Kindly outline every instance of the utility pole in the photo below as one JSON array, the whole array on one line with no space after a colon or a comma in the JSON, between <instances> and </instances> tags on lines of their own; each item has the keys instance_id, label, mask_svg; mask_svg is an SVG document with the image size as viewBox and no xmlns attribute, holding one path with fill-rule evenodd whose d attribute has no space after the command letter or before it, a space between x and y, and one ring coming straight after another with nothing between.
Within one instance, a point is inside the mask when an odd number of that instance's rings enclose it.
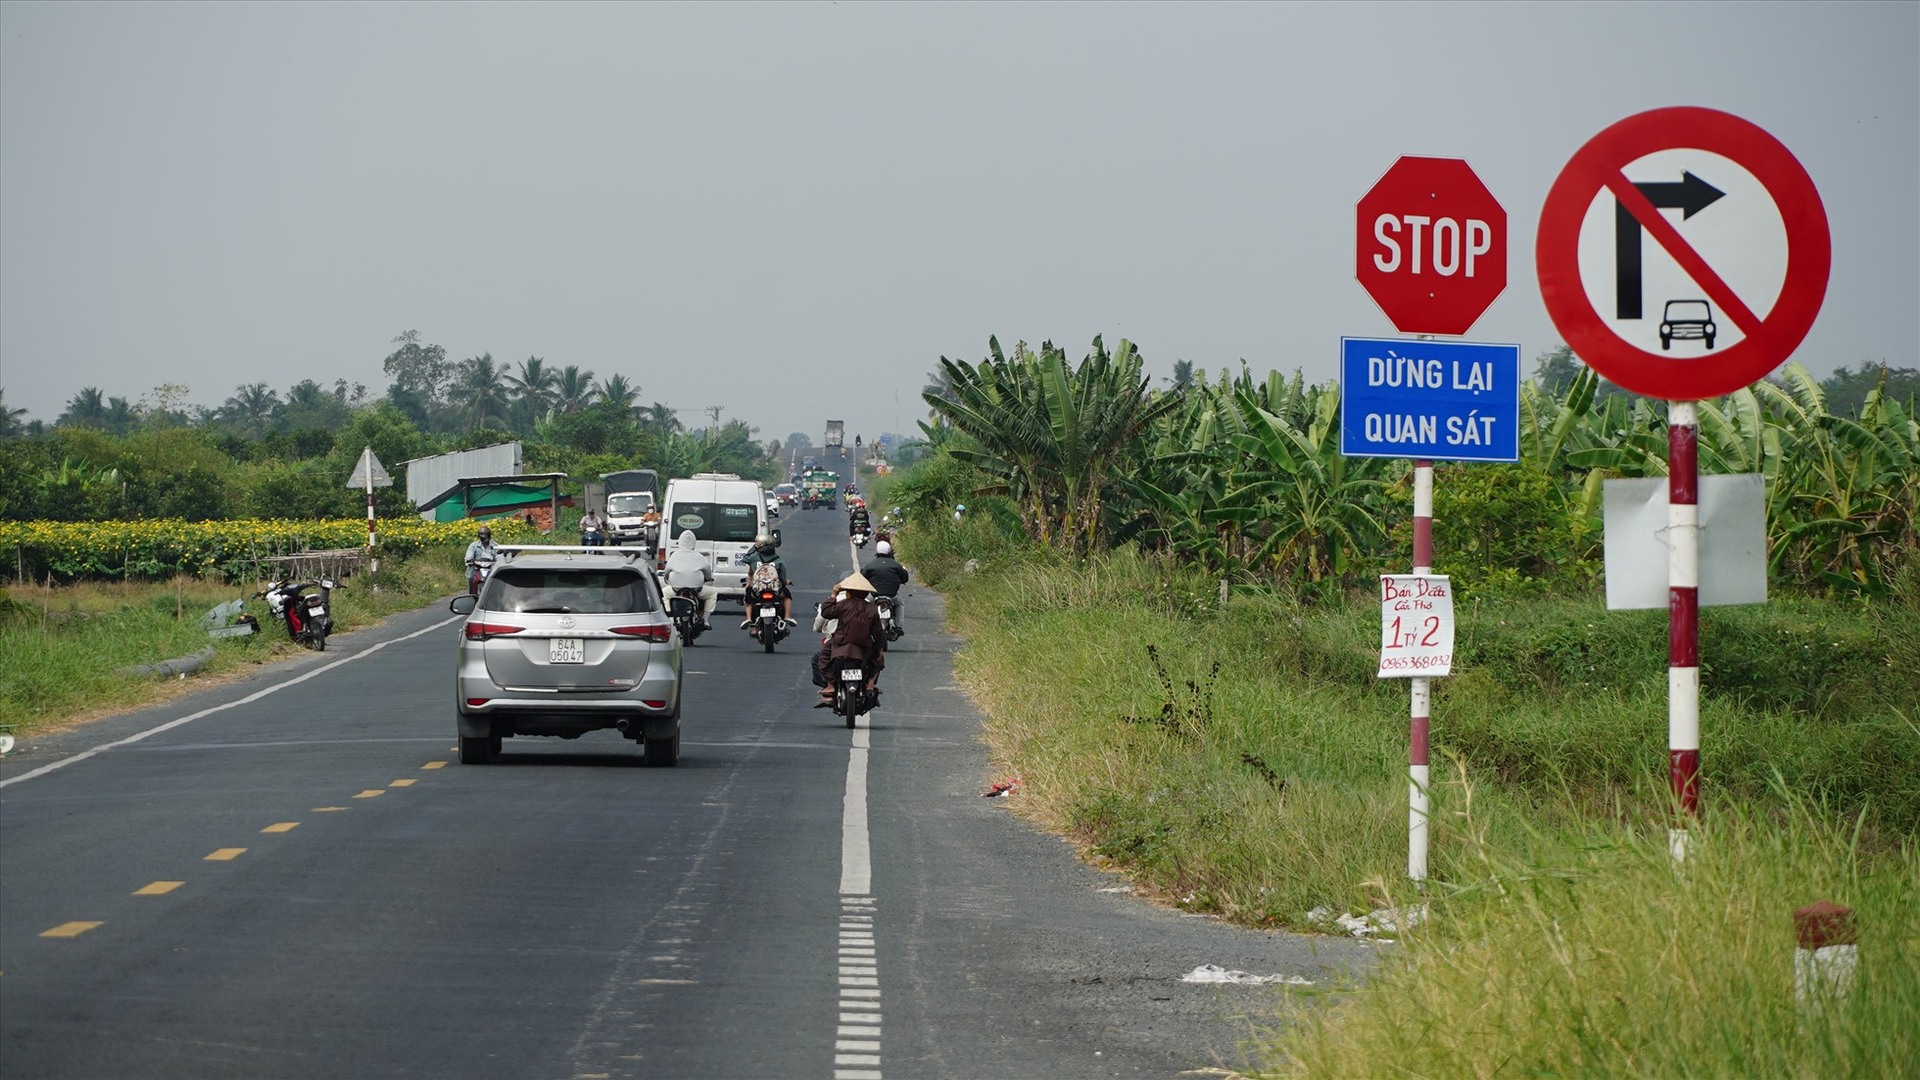
<instances>
[{"instance_id":1,"label":"utility pole","mask_svg":"<svg viewBox=\"0 0 1920 1080\"><path fill-rule=\"evenodd\" d=\"M711 405L706 407L705 411L710 415L711 419L712 427L717 430L720 424L720 417L724 406L720 405Z\"/></svg>"}]
</instances>

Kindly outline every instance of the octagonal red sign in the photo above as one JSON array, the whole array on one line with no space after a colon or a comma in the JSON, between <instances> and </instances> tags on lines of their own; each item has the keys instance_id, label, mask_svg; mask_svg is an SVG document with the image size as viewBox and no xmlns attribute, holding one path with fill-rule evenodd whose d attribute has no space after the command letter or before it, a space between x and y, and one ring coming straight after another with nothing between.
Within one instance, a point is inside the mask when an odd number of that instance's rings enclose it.
<instances>
[{"instance_id":1,"label":"octagonal red sign","mask_svg":"<svg viewBox=\"0 0 1920 1080\"><path fill-rule=\"evenodd\" d=\"M1505 211L1464 160L1401 156L1358 202L1356 218L1356 279L1403 334L1464 335L1506 287L1508 235Z\"/></svg>"}]
</instances>

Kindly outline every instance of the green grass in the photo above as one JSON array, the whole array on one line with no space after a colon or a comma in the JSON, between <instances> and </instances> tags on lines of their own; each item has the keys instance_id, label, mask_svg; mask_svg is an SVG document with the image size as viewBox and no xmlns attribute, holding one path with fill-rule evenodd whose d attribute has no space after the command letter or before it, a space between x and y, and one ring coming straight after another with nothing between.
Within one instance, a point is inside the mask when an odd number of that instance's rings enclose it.
<instances>
[{"instance_id":1,"label":"green grass","mask_svg":"<svg viewBox=\"0 0 1920 1080\"><path fill-rule=\"evenodd\" d=\"M0 592L0 724L11 725L16 737L104 711L139 707L301 649L289 641L283 626L272 619L263 601L249 598L259 584L226 585L216 581L182 578L164 583L104 582L51 587L18 583ZM403 560L387 559L379 576L359 575L342 581L331 597L337 636L362 629L397 611L408 610L463 589L459 548L446 548ZM261 622L261 634L213 641L197 622L214 605L247 595L246 610ZM186 656L214 644L215 657L186 680L122 676L117 669Z\"/></svg>"},{"instance_id":2,"label":"green grass","mask_svg":"<svg viewBox=\"0 0 1920 1080\"><path fill-rule=\"evenodd\" d=\"M1661 612L1607 612L1598 599L1513 598L1463 606L1456 675L1436 682L1430 881L1417 893L1406 879L1408 698L1404 682L1374 679L1379 613L1371 594L1311 606L1267 594L1238 594L1222 609L1214 581L1125 551L1086 565L998 546L985 528L929 522L902 536L917 574L948 593L950 627L965 639L957 673L987 712L993 776L1022 775L1017 811L1074 839L1092 860L1128 873L1149 896L1249 925L1310 930L1313 907L1353 913L1426 902L1434 915L1366 986L1335 995L1336 1009L1285 1004L1256 1056L1276 1075L1894 1075L1920 1047L1920 738L1911 703L1920 699L1920 606L1907 597L1868 605L1780 598L1765 607L1709 610L1703 618L1703 812L1683 874L1667 856L1665 627ZM1822 897L1855 906L1863 929L1861 987L1845 1004L1810 1022L1791 1003L1792 910Z\"/></svg>"}]
</instances>

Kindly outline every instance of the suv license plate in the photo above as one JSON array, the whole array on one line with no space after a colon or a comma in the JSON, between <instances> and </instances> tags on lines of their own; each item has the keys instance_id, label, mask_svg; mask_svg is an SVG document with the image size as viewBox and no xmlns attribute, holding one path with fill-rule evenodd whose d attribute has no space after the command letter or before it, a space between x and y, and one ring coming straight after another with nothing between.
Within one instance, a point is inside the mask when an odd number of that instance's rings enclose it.
<instances>
[{"instance_id":1,"label":"suv license plate","mask_svg":"<svg viewBox=\"0 0 1920 1080\"><path fill-rule=\"evenodd\" d=\"M550 662L556 664L584 664L584 641L579 638L552 638L550 642Z\"/></svg>"},{"instance_id":2,"label":"suv license plate","mask_svg":"<svg viewBox=\"0 0 1920 1080\"><path fill-rule=\"evenodd\" d=\"M843 668L841 674L842 681L861 681L864 677L863 670L859 668Z\"/></svg>"}]
</instances>

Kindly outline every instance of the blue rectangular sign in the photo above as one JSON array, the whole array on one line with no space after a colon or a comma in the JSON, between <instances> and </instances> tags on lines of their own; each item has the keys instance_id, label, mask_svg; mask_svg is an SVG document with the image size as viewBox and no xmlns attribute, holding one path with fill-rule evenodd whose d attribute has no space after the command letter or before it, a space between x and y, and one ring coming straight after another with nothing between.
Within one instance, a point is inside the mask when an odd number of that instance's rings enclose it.
<instances>
[{"instance_id":1,"label":"blue rectangular sign","mask_svg":"<svg viewBox=\"0 0 1920 1080\"><path fill-rule=\"evenodd\" d=\"M1342 338L1341 447L1342 455L1468 461L1518 461L1518 428L1519 346L1401 339Z\"/></svg>"}]
</instances>

